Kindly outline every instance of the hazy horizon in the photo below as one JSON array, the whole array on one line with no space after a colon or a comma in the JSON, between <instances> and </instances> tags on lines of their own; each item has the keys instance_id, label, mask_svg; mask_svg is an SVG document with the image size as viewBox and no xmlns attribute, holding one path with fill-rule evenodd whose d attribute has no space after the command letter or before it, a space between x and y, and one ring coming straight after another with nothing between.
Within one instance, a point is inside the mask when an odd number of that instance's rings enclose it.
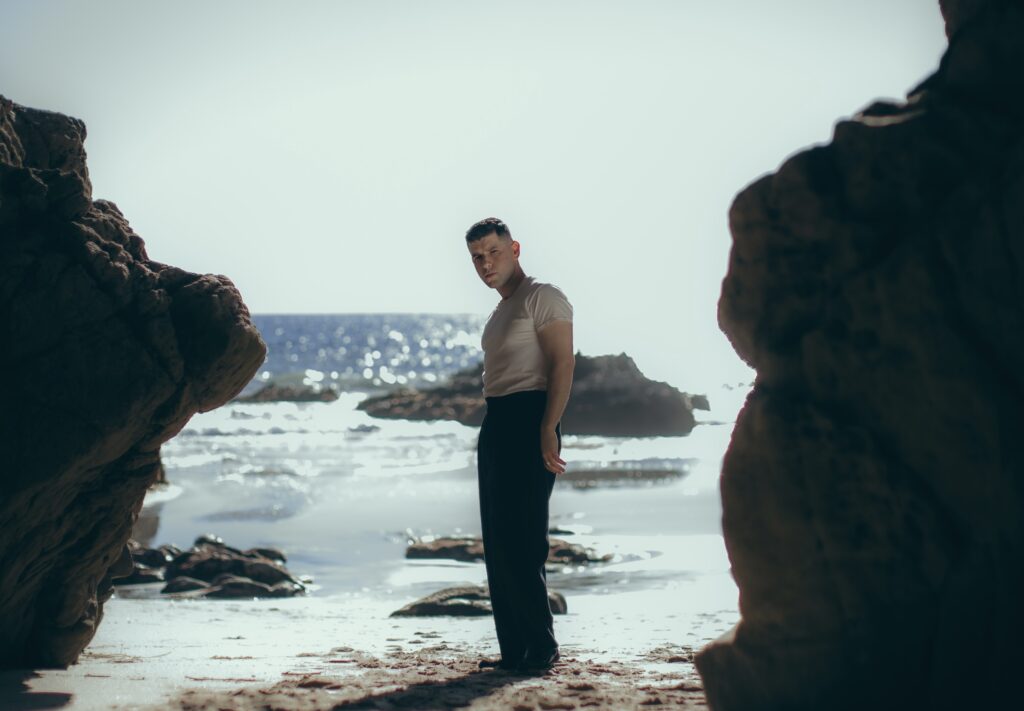
<instances>
[{"instance_id":1,"label":"hazy horizon","mask_svg":"<svg viewBox=\"0 0 1024 711\"><path fill-rule=\"evenodd\" d=\"M472 2L140 3L13 0L0 9L0 93L21 104L83 118L94 196L115 202L145 242L150 258L196 272L226 274L237 285L252 313L488 313L498 298L474 274L462 236L470 223L492 214L506 220L521 244L524 271L561 287L575 306L576 347L588 354L627 352L649 376L679 385L750 378L716 324L716 305L730 245L726 213L735 193L798 150L829 139L834 123L881 97L900 98L935 68L946 43L937 2L719 2L525 2L512 5Z\"/></svg>"}]
</instances>

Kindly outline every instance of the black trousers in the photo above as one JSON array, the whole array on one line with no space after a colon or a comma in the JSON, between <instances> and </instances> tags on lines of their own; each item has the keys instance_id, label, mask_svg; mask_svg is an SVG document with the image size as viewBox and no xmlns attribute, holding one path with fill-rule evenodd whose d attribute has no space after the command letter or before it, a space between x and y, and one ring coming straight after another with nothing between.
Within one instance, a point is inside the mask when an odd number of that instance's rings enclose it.
<instances>
[{"instance_id":1,"label":"black trousers","mask_svg":"<svg viewBox=\"0 0 1024 711\"><path fill-rule=\"evenodd\" d=\"M486 399L487 407L477 446L479 493L485 563L496 629L502 660L517 660L527 653L539 657L558 647L553 632L553 620L547 596L545 565L548 553L548 505L556 475L545 468L540 449L540 427L547 400L547 391L529 390ZM561 451L561 432L559 423L555 431Z\"/></svg>"}]
</instances>

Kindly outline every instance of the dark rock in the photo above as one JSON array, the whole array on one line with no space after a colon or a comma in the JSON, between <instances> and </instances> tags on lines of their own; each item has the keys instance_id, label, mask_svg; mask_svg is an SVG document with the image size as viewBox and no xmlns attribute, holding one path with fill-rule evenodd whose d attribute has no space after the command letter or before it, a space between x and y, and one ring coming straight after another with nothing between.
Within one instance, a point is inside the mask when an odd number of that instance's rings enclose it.
<instances>
[{"instance_id":1,"label":"dark rock","mask_svg":"<svg viewBox=\"0 0 1024 711\"><path fill-rule=\"evenodd\" d=\"M562 434L587 434L613 436L651 436L688 434L696 424L692 411L697 406L708 407L706 396L685 394L662 382L652 381L643 376L631 358L625 355L589 357L577 354L571 395L561 422ZM422 390L402 388L361 401L357 407L376 417L425 420L449 419L473 426L481 425L486 409L481 389L483 364L456 374L442 386Z\"/></svg>"},{"instance_id":2,"label":"dark rock","mask_svg":"<svg viewBox=\"0 0 1024 711\"><path fill-rule=\"evenodd\" d=\"M406 551L406 559L448 559L466 562L475 562L484 560L483 545L479 537L469 536L465 537L443 537L428 541L418 541L408 544Z\"/></svg>"},{"instance_id":3,"label":"dark rock","mask_svg":"<svg viewBox=\"0 0 1024 711\"><path fill-rule=\"evenodd\" d=\"M277 402L281 401L302 402L330 402L338 399L339 395L337 391L329 387L289 385L270 383L253 394L236 398L236 402Z\"/></svg>"},{"instance_id":4,"label":"dark rock","mask_svg":"<svg viewBox=\"0 0 1024 711\"><path fill-rule=\"evenodd\" d=\"M168 561L172 560L183 552L182 550L173 544L166 544L159 546L157 550L160 550Z\"/></svg>"},{"instance_id":5,"label":"dark rock","mask_svg":"<svg viewBox=\"0 0 1024 711\"><path fill-rule=\"evenodd\" d=\"M180 576L190 577L209 582L213 582L218 576L225 573L248 578L270 586L282 582L297 582L280 563L256 553L245 553L221 543L204 542L181 554L169 563L165 575L168 579Z\"/></svg>"},{"instance_id":6,"label":"dark rock","mask_svg":"<svg viewBox=\"0 0 1024 711\"><path fill-rule=\"evenodd\" d=\"M165 594L186 592L196 590L203 589L211 585L207 582L185 576L178 576L169 580L160 592Z\"/></svg>"},{"instance_id":7,"label":"dark rock","mask_svg":"<svg viewBox=\"0 0 1024 711\"><path fill-rule=\"evenodd\" d=\"M1024 10L1019 2L943 2L952 39L938 71L912 92L905 103L878 102L836 125L832 143L800 152L740 193L729 212L734 243L719 305L719 321L739 354L758 371L756 384L737 422L722 470L723 528L743 617L731 632L699 653L697 662L712 709L735 709L1008 708L1017 704L1017 653L1024 626L1019 594L1024 587L1024 448L1020 412L1024 391ZM970 679L969 698L950 689L955 679Z\"/></svg>"},{"instance_id":8,"label":"dark rock","mask_svg":"<svg viewBox=\"0 0 1024 711\"><path fill-rule=\"evenodd\" d=\"M576 531L566 528L557 526L553 526L548 529L548 533L552 535L575 535Z\"/></svg>"},{"instance_id":9,"label":"dark rock","mask_svg":"<svg viewBox=\"0 0 1024 711\"><path fill-rule=\"evenodd\" d=\"M227 549L240 554L240 550L228 547L222 538L212 533L205 534L202 534L195 539L193 543L194 548L204 545L215 545L227 548Z\"/></svg>"},{"instance_id":10,"label":"dark rock","mask_svg":"<svg viewBox=\"0 0 1024 711\"><path fill-rule=\"evenodd\" d=\"M143 549L136 544L135 548L144 552L136 555L151 555L154 560L163 560L166 567L166 573L157 578L170 580L161 593L182 593L203 589L201 596L224 598L267 597L288 597L304 593L307 579L301 580L294 578L283 566L287 556L277 548L254 548L243 551L228 545L220 537L213 534L203 534L195 539L195 545L189 550L183 552L171 545L162 546L158 549ZM126 585L140 581L133 578ZM157 553L167 558L156 559Z\"/></svg>"},{"instance_id":11,"label":"dark rock","mask_svg":"<svg viewBox=\"0 0 1024 711\"><path fill-rule=\"evenodd\" d=\"M248 557L263 557L282 564L286 562L286 557L284 552L276 548L254 548L244 551L243 554Z\"/></svg>"},{"instance_id":12,"label":"dark rock","mask_svg":"<svg viewBox=\"0 0 1024 711\"><path fill-rule=\"evenodd\" d=\"M163 573L161 569L152 567L138 563L135 564L133 572L128 576L114 580L114 586L146 584L164 581Z\"/></svg>"},{"instance_id":13,"label":"dark rock","mask_svg":"<svg viewBox=\"0 0 1024 711\"><path fill-rule=\"evenodd\" d=\"M402 616L483 616L493 614L487 587L470 585L446 588L411 603L392 613L391 617ZM548 591L549 604L553 614L567 614L567 605L565 598L560 592Z\"/></svg>"},{"instance_id":14,"label":"dark rock","mask_svg":"<svg viewBox=\"0 0 1024 711\"><path fill-rule=\"evenodd\" d=\"M164 568L172 558L166 550L158 548L158 549L147 548L138 544L133 540L129 540L128 544L133 559L137 564L141 564L151 568Z\"/></svg>"},{"instance_id":15,"label":"dark rock","mask_svg":"<svg viewBox=\"0 0 1024 711\"><path fill-rule=\"evenodd\" d=\"M551 564L578 564L604 562L611 560L613 556L609 554L598 556L591 550L580 545L571 543L558 539L549 539L549 550L547 562Z\"/></svg>"},{"instance_id":16,"label":"dark rock","mask_svg":"<svg viewBox=\"0 0 1024 711\"><path fill-rule=\"evenodd\" d=\"M218 576L217 580L209 587L204 589L204 596L208 597L219 598L271 597L271 586L242 576Z\"/></svg>"},{"instance_id":17,"label":"dark rock","mask_svg":"<svg viewBox=\"0 0 1024 711\"><path fill-rule=\"evenodd\" d=\"M97 586L96 598L98 607L101 614L103 604L111 597L114 591L115 581L134 575L135 565L128 545L126 544L122 549L116 561L106 572Z\"/></svg>"},{"instance_id":18,"label":"dark rock","mask_svg":"<svg viewBox=\"0 0 1024 711\"><path fill-rule=\"evenodd\" d=\"M207 587L202 591L201 596L212 598L227 598L231 599L244 598L259 598L282 597L271 586L245 578L238 578Z\"/></svg>"},{"instance_id":19,"label":"dark rock","mask_svg":"<svg viewBox=\"0 0 1024 711\"><path fill-rule=\"evenodd\" d=\"M563 594L556 591L548 590L548 601L552 614L560 615L567 614L567 601Z\"/></svg>"},{"instance_id":20,"label":"dark rock","mask_svg":"<svg viewBox=\"0 0 1024 711\"><path fill-rule=\"evenodd\" d=\"M11 376L0 383L0 560L0 666L61 667L73 663L95 633L125 555L130 573L131 557L125 546L147 490L160 476L159 446L182 429L194 413L215 409L241 391L264 360L266 349L235 286L224 276L195 274L150 260L142 240L112 202L92 199L84 146L86 128L80 120L50 112L24 108L0 96L0 363Z\"/></svg>"},{"instance_id":21,"label":"dark rock","mask_svg":"<svg viewBox=\"0 0 1024 711\"><path fill-rule=\"evenodd\" d=\"M254 580L248 577L228 574L221 574L216 577L208 587L203 588L199 596L213 598L272 598L291 597L305 593L305 587L295 581L284 581L273 584L268 584Z\"/></svg>"},{"instance_id":22,"label":"dark rock","mask_svg":"<svg viewBox=\"0 0 1024 711\"><path fill-rule=\"evenodd\" d=\"M448 559L466 562L484 561L484 551L481 539L477 536L465 536L463 537L443 537L428 541L417 541L408 545L405 558L414 559ZM548 564L557 565L583 563L606 562L611 559L611 555L596 556L590 549L558 539L549 538Z\"/></svg>"},{"instance_id":23,"label":"dark rock","mask_svg":"<svg viewBox=\"0 0 1024 711\"><path fill-rule=\"evenodd\" d=\"M116 579L126 577L130 575L134 572L135 566L130 550L130 546L125 545L122 549L117 561L108 570L108 574L112 579Z\"/></svg>"},{"instance_id":24,"label":"dark rock","mask_svg":"<svg viewBox=\"0 0 1024 711\"><path fill-rule=\"evenodd\" d=\"M710 405L707 396L703 394L694 394L692 395L688 395L690 402L691 409L695 410L710 411Z\"/></svg>"}]
</instances>

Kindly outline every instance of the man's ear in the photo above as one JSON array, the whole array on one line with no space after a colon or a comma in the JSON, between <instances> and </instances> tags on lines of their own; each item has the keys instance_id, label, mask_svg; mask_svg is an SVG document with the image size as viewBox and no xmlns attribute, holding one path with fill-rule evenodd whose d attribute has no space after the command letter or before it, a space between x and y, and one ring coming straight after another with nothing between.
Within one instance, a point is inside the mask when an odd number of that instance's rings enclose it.
<instances>
[{"instance_id":1,"label":"man's ear","mask_svg":"<svg viewBox=\"0 0 1024 711\"><path fill-rule=\"evenodd\" d=\"M512 243L512 247L514 256L518 258L520 254L520 250L521 246L519 242L513 239Z\"/></svg>"}]
</instances>

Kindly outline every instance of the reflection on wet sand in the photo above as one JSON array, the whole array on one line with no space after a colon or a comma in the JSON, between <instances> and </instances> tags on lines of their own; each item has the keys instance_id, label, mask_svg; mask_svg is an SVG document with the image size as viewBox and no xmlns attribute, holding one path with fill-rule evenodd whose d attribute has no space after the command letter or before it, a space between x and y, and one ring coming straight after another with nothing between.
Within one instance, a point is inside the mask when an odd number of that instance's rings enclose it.
<instances>
[{"instance_id":1,"label":"reflection on wet sand","mask_svg":"<svg viewBox=\"0 0 1024 711\"><path fill-rule=\"evenodd\" d=\"M610 462L593 465L584 464L574 466L570 465L564 473L559 475L557 481L570 484L577 489L585 489L604 486L639 485L674 482L688 474L691 460L678 460L671 462L664 460L636 462Z\"/></svg>"}]
</instances>

